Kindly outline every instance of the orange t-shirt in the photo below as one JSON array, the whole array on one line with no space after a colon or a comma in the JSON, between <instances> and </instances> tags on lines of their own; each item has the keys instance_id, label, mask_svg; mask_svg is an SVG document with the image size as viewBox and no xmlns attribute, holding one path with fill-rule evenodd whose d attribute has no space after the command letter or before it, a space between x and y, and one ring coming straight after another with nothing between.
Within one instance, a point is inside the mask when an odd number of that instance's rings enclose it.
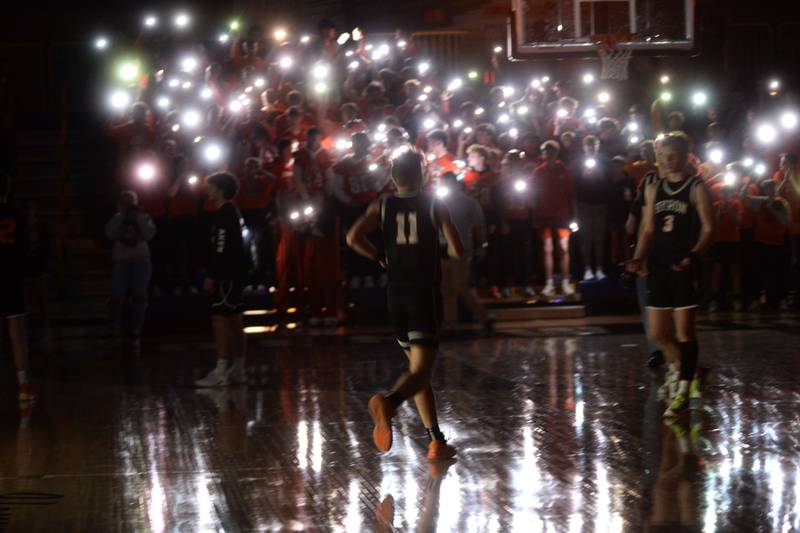
<instances>
[{"instance_id":1,"label":"orange t-shirt","mask_svg":"<svg viewBox=\"0 0 800 533\"><path fill-rule=\"evenodd\" d=\"M636 161L629 165L627 171L629 175L635 182L638 187L646 174L657 170L657 165L648 161L640 160L641 161Z\"/></svg>"},{"instance_id":2,"label":"orange t-shirt","mask_svg":"<svg viewBox=\"0 0 800 533\"><path fill-rule=\"evenodd\" d=\"M427 169L428 181L435 183L446 173L449 172L457 173L457 168L454 162L454 157L449 153L447 153L442 156L428 163Z\"/></svg>"},{"instance_id":3,"label":"orange t-shirt","mask_svg":"<svg viewBox=\"0 0 800 533\"><path fill-rule=\"evenodd\" d=\"M743 207L742 203L736 198L726 200L721 200L714 202L714 209L716 221L714 241L726 243L739 242L741 238L740 224ZM723 205L727 207L726 211L722 212Z\"/></svg>"},{"instance_id":4,"label":"orange t-shirt","mask_svg":"<svg viewBox=\"0 0 800 533\"><path fill-rule=\"evenodd\" d=\"M787 227L776 220L767 210L765 205L755 213L755 241L764 244L775 246L782 246L784 243L784 239L787 229ZM772 201L777 201L786 204L785 200L781 198L776 198Z\"/></svg>"},{"instance_id":5,"label":"orange t-shirt","mask_svg":"<svg viewBox=\"0 0 800 533\"><path fill-rule=\"evenodd\" d=\"M245 210L268 209L275 186L273 180L263 173L258 173L251 177L244 176L239 179L239 187L236 199L236 203L240 209Z\"/></svg>"},{"instance_id":6,"label":"orange t-shirt","mask_svg":"<svg viewBox=\"0 0 800 533\"><path fill-rule=\"evenodd\" d=\"M574 203L575 193L574 182L566 167L561 161L557 161L552 169L545 162L535 168L533 180L533 192L536 203L536 217L541 220L554 220L566 222L567 218L571 215Z\"/></svg>"}]
</instances>

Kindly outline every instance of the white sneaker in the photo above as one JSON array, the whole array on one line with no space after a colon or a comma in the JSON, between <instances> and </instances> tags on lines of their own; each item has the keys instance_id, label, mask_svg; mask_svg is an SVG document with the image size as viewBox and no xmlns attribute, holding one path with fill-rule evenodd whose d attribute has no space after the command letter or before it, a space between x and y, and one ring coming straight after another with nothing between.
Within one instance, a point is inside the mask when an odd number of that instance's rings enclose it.
<instances>
[{"instance_id":1,"label":"white sneaker","mask_svg":"<svg viewBox=\"0 0 800 533\"><path fill-rule=\"evenodd\" d=\"M242 384L246 384L246 369L244 364L242 363L235 362L231 367L226 373L226 380L228 385Z\"/></svg>"},{"instance_id":2,"label":"white sneaker","mask_svg":"<svg viewBox=\"0 0 800 533\"><path fill-rule=\"evenodd\" d=\"M571 284L568 280L564 279L563 281L562 279L562 291L564 295L571 296L575 294L575 289L572 283Z\"/></svg>"},{"instance_id":3,"label":"white sneaker","mask_svg":"<svg viewBox=\"0 0 800 533\"><path fill-rule=\"evenodd\" d=\"M587 267L585 270L584 276L583 277L583 281L590 281L595 279L594 273L593 273L591 269Z\"/></svg>"},{"instance_id":4,"label":"white sneaker","mask_svg":"<svg viewBox=\"0 0 800 533\"><path fill-rule=\"evenodd\" d=\"M598 280L602 280L606 278L606 276L601 268L597 267L599 268L596 270L595 278Z\"/></svg>"},{"instance_id":5,"label":"white sneaker","mask_svg":"<svg viewBox=\"0 0 800 533\"><path fill-rule=\"evenodd\" d=\"M532 287L528 286L523 289L524 294L528 297L531 298L535 298L536 294L534 289Z\"/></svg>"},{"instance_id":6,"label":"white sneaker","mask_svg":"<svg viewBox=\"0 0 800 533\"><path fill-rule=\"evenodd\" d=\"M657 400L662 401L670 400L677 394L678 384L678 372L673 371L669 367L665 374L665 381L659 388L657 392Z\"/></svg>"},{"instance_id":7,"label":"white sneaker","mask_svg":"<svg viewBox=\"0 0 800 533\"><path fill-rule=\"evenodd\" d=\"M545 286L542 291L542 294L545 296L551 297L555 295L555 287L552 279L548 280Z\"/></svg>"},{"instance_id":8,"label":"white sneaker","mask_svg":"<svg viewBox=\"0 0 800 533\"><path fill-rule=\"evenodd\" d=\"M204 378L195 381L195 385L202 388L209 387L223 387L228 385L228 372L218 372L216 368Z\"/></svg>"}]
</instances>

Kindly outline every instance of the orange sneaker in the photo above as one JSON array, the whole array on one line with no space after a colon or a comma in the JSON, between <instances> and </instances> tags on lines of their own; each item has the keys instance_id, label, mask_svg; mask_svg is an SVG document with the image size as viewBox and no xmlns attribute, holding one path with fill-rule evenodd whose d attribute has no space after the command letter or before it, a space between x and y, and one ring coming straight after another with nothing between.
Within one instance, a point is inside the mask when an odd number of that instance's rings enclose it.
<instances>
[{"instance_id":1,"label":"orange sneaker","mask_svg":"<svg viewBox=\"0 0 800 533\"><path fill-rule=\"evenodd\" d=\"M33 402L35 399L35 395L31 392L30 387L27 383L23 383L19 385L19 391L18 398L19 402Z\"/></svg>"},{"instance_id":2,"label":"orange sneaker","mask_svg":"<svg viewBox=\"0 0 800 533\"><path fill-rule=\"evenodd\" d=\"M455 448L444 441L433 440L429 444L427 457L429 461L439 461L452 459L457 453Z\"/></svg>"},{"instance_id":3,"label":"orange sneaker","mask_svg":"<svg viewBox=\"0 0 800 533\"><path fill-rule=\"evenodd\" d=\"M388 452L391 448L393 438L391 424L391 418L395 417L396 411L387 399L381 394L375 394L369 399L368 408L375 423L373 434L373 438L376 446L381 452Z\"/></svg>"}]
</instances>

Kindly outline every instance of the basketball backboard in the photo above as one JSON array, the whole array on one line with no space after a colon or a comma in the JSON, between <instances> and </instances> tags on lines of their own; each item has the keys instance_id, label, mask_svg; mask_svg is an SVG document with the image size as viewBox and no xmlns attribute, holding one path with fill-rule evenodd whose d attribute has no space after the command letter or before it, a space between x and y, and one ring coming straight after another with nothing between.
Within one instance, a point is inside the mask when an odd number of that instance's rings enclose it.
<instances>
[{"instance_id":1,"label":"basketball backboard","mask_svg":"<svg viewBox=\"0 0 800 533\"><path fill-rule=\"evenodd\" d=\"M693 50L695 38L695 0L511 0L512 14L509 24L508 39L509 56L513 59L524 59L572 57L587 57L595 54L598 39L593 37L600 34L631 34L615 45L620 49L630 48L637 52L656 54Z\"/></svg>"}]
</instances>

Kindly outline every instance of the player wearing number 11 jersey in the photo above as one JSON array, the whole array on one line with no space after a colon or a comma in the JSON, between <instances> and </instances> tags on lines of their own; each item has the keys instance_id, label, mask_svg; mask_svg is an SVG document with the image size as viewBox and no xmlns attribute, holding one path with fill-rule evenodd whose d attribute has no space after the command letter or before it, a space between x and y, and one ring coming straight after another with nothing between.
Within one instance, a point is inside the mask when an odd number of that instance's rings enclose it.
<instances>
[{"instance_id":1,"label":"player wearing number 11 jersey","mask_svg":"<svg viewBox=\"0 0 800 533\"><path fill-rule=\"evenodd\" d=\"M667 382L677 382L672 391L670 404L664 414L667 418L677 415L689 406L690 392L699 395L698 384L695 380L698 358L698 347L695 324L698 299L694 284L695 277L692 270L698 259L711 245L714 233L711 195L700 177L687 172L688 142L684 134L672 132L659 142L656 149L662 178L649 183L645 191L645 209L635 257L627 265L629 271L641 271L643 261L647 258L648 282L647 310L652 339L662 347L670 366L667 376Z\"/></svg>"},{"instance_id":2,"label":"player wearing number 11 jersey","mask_svg":"<svg viewBox=\"0 0 800 533\"><path fill-rule=\"evenodd\" d=\"M373 437L378 450L387 452L392 446L391 419L396 415L397 409L405 400L413 398L430 439L428 460L450 459L457 453L446 441L438 426L434 394L431 387L431 377L438 348L438 334L441 317L439 232L444 233L450 257L460 258L463 253L463 244L445 206L423 192L422 158L417 152L407 151L393 158L391 173L398 192L371 204L364 215L354 224L347 236L348 245L364 257L381 263L387 270L389 280L388 295L389 315L395 327L398 341L409 360L409 370L401 375L387 394L374 394L367 405L375 423ZM380 230L387 248L382 258L367 236L375 230Z\"/></svg>"}]
</instances>

